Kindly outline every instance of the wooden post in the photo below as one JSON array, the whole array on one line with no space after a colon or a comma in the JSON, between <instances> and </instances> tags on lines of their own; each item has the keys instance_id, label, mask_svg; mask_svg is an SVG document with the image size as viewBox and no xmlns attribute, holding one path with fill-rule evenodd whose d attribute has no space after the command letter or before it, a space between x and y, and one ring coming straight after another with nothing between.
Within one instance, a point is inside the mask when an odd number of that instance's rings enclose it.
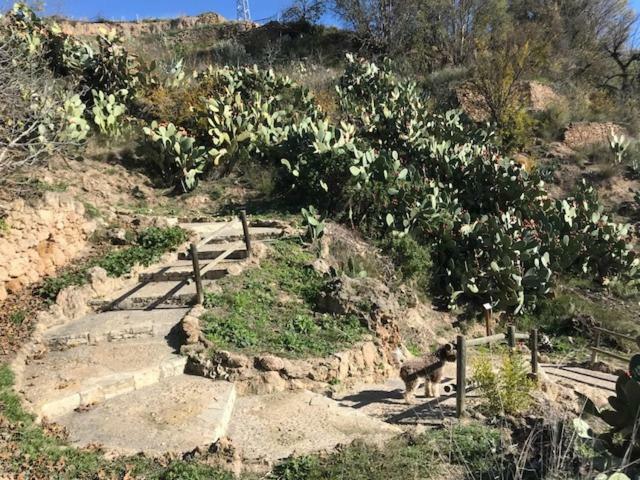
<instances>
[{"instance_id":1,"label":"wooden post","mask_svg":"<svg viewBox=\"0 0 640 480\"><path fill-rule=\"evenodd\" d=\"M251 242L250 238L249 229L246 216L246 210L242 209L239 216L242 223L244 238L247 253L247 257L251 255Z\"/></svg>"},{"instance_id":2,"label":"wooden post","mask_svg":"<svg viewBox=\"0 0 640 480\"><path fill-rule=\"evenodd\" d=\"M485 324L486 332L486 336L491 336L492 334L492 325L491 327L492 319L492 308L490 303L485 303L483 306L484 310Z\"/></svg>"},{"instance_id":3,"label":"wooden post","mask_svg":"<svg viewBox=\"0 0 640 480\"><path fill-rule=\"evenodd\" d=\"M507 338L508 344L511 349L515 349L516 345L515 326L511 325L508 326Z\"/></svg>"},{"instance_id":4,"label":"wooden post","mask_svg":"<svg viewBox=\"0 0 640 480\"><path fill-rule=\"evenodd\" d=\"M204 304L204 294L201 275L200 268L198 253L197 245L193 242L190 247L190 252L192 260L193 268L194 279L196 284L197 298L197 304Z\"/></svg>"},{"instance_id":5,"label":"wooden post","mask_svg":"<svg viewBox=\"0 0 640 480\"><path fill-rule=\"evenodd\" d=\"M538 375L538 329L532 329L530 333L530 340L531 360L531 364L532 374Z\"/></svg>"},{"instance_id":6,"label":"wooden post","mask_svg":"<svg viewBox=\"0 0 640 480\"><path fill-rule=\"evenodd\" d=\"M457 359L456 386L456 414L457 418L461 418L465 413L466 378L466 348L465 337L461 335L457 335L456 355Z\"/></svg>"},{"instance_id":7,"label":"wooden post","mask_svg":"<svg viewBox=\"0 0 640 480\"><path fill-rule=\"evenodd\" d=\"M596 330L595 341L595 345L593 345L597 348L600 347L601 336L601 332L598 330ZM591 361L592 364L597 362L598 358L598 354L596 350L592 350Z\"/></svg>"}]
</instances>

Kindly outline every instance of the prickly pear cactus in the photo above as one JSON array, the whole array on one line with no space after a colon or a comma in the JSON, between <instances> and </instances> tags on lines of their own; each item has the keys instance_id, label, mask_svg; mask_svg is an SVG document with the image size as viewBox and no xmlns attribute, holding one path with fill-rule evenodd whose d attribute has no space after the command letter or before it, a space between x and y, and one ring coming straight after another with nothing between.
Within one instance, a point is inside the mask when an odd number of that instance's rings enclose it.
<instances>
[{"instance_id":1,"label":"prickly pear cactus","mask_svg":"<svg viewBox=\"0 0 640 480\"><path fill-rule=\"evenodd\" d=\"M640 363L640 355L635 355L630 362L629 370L632 374L627 373L620 375L616 383L616 395L608 397L610 408L597 413L599 417L611 426L610 430L598 437L605 442L610 452L620 458L627 457L631 462L640 458L640 439L636 432L640 427L640 382L638 378Z\"/></svg>"}]
</instances>

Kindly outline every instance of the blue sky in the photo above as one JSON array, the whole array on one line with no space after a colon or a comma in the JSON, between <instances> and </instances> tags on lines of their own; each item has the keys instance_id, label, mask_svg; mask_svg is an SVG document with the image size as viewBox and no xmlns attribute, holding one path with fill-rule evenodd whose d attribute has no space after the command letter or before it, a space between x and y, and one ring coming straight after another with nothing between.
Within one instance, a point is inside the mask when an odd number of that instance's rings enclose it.
<instances>
[{"instance_id":1,"label":"blue sky","mask_svg":"<svg viewBox=\"0 0 640 480\"><path fill-rule=\"evenodd\" d=\"M103 17L115 20L151 17L174 17L182 15L194 15L207 11L214 11L230 19L236 18L235 0L95 0L47 0L46 14L63 14L70 17L81 19L94 19L98 17ZM252 18L257 20L275 16L290 4L291 0L249 0L251 9ZM640 0L629 0L636 9L640 10ZM322 20L326 23L336 23L335 19L328 16Z\"/></svg>"},{"instance_id":2,"label":"blue sky","mask_svg":"<svg viewBox=\"0 0 640 480\"><path fill-rule=\"evenodd\" d=\"M63 14L74 18L91 20L100 17L116 20L152 17L174 17L182 15L195 15L207 11L213 11L231 19L236 19L236 0L93 0L47 0L46 14ZM256 20L263 19L276 15L290 4L292 0L249 0L252 18ZM325 22L333 23L330 17L326 17Z\"/></svg>"}]
</instances>

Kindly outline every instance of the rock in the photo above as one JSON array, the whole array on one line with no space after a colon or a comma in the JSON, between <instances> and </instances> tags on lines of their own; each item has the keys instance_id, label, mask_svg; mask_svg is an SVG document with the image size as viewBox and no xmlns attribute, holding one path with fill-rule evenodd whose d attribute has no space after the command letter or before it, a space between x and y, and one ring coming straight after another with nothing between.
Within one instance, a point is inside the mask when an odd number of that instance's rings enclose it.
<instances>
[{"instance_id":1,"label":"rock","mask_svg":"<svg viewBox=\"0 0 640 480\"><path fill-rule=\"evenodd\" d=\"M126 236L126 230L121 228L117 228L108 231L106 235L107 239L109 240L111 244L116 245L126 245L128 242Z\"/></svg>"},{"instance_id":2,"label":"rock","mask_svg":"<svg viewBox=\"0 0 640 480\"><path fill-rule=\"evenodd\" d=\"M58 295L55 303L60 307L63 316L70 319L75 319L89 312L90 310L87 304L92 295L92 286L85 286L83 287L71 287L63 289Z\"/></svg>"},{"instance_id":3,"label":"rock","mask_svg":"<svg viewBox=\"0 0 640 480\"><path fill-rule=\"evenodd\" d=\"M280 371L284 370L286 365L284 360L278 357L271 355L266 355L262 356L255 357L255 366L261 370L266 371Z\"/></svg>"},{"instance_id":4,"label":"rock","mask_svg":"<svg viewBox=\"0 0 640 480\"><path fill-rule=\"evenodd\" d=\"M6 291L9 293L14 294L18 293L23 287L23 285L21 281L17 279L13 279L11 280L5 284Z\"/></svg>"},{"instance_id":5,"label":"rock","mask_svg":"<svg viewBox=\"0 0 640 480\"><path fill-rule=\"evenodd\" d=\"M4 285L0 284L0 303L4 302L7 298L8 297L8 293Z\"/></svg>"},{"instance_id":6,"label":"rock","mask_svg":"<svg viewBox=\"0 0 640 480\"><path fill-rule=\"evenodd\" d=\"M327 261L321 258L315 260L315 261L311 263L311 268L318 273L322 275L326 275L330 273L331 269L331 267Z\"/></svg>"},{"instance_id":7,"label":"rock","mask_svg":"<svg viewBox=\"0 0 640 480\"><path fill-rule=\"evenodd\" d=\"M363 361L366 368L372 368L375 366L377 354L377 349L375 345L371 342L366 342L362 347L362 351Z\"/></svg>"},{"instance_id":8,"label":"rock","mask_svg":"<svg viewBox=\"0 0 640 480\"><path fill-rule=\"evenodd\" d=\"M183 318L182 322L182 328L186 338L186 343L190 345L198 343L200 338L201 331L200 327L199 318L196 316L189 314Z\"/></svg>"},{"instance_id":9,"label":"rock","mask_svg":"<svg viewBox=\"0 0 640 480\"><path fill-rule=\"evenodd\" d=\"M91 286L95 293L99 296L103 296L108 294L116 289L117 280L108 276L107 271L100 267L94 267L88 271Z\"/></svg>"},{"instance_id":10,"label":"rock","mask_svg":"<svg viewBox=\"0 0 640 480\"><path fill-rule=\"evenodd\" d=\"M248 357L243 355L231 352L225 351L219 351L214 355L219 362L219 363L227 367L234 368L246 368L250 367L251 363Z\"/></svg>"}]
</instances>

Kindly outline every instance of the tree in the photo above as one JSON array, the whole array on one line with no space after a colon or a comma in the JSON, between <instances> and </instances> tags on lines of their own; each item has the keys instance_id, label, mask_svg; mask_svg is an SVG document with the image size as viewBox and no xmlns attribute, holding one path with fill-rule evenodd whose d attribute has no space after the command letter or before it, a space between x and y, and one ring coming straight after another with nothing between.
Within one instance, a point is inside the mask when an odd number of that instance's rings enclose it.
<instances>
[{"instance_id":1,"label":"tree","mask_svg":"<svg viewBox=\"0 0 640 480\"><path fill-rule=\"evenodd\" d=\"M313 24L317 23L326 11L326 0L294 0L293 4L284 11L282 15L283 20L288 23L302 23Z\"/></svg>"}]
</instances>

